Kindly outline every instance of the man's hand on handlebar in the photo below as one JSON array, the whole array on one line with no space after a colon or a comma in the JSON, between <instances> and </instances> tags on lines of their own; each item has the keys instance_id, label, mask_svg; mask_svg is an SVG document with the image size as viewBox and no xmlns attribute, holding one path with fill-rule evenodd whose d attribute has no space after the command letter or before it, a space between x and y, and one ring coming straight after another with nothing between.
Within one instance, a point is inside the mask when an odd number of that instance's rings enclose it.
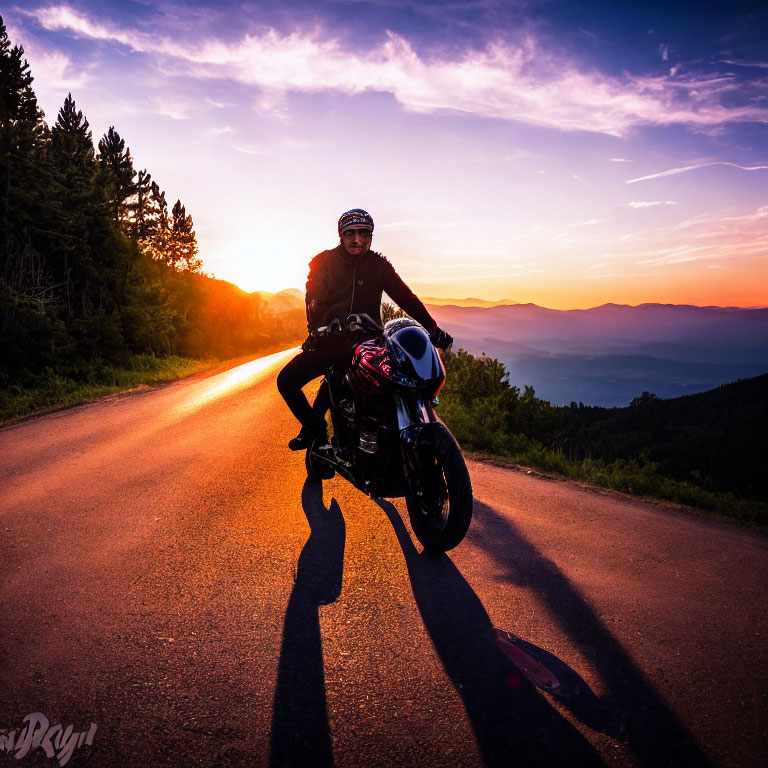
<instances>
[{"instance_id":1,"label":"man's hand on handlebar","mask_svg":"<svg viewBox=\"0 0 768 768\"><path fill-rule=\"evenodd\" d=\"M322 339L339 336L343 334L357 334L383 330L379 324L366 314L352 314L343 321L336 318L326 325L311 331L308 337L302 345L302 351L311 352L317 350L318 342ZM431 342L437 347L444 350L448 349L453 343L453 337L439 327L430 335Z\"/></svg>"},{"instance_id":2,"label":"man's hand on handlebar","mask_svg":"<svg viewBox=\"0 0 768 768\"><path fill-rule=\"evenodd\" d=\"M338 318L334 318L329 324L318 328L314 331L314 335L318 338L324 338L344 334L374 331L382 331L381 325L375 321L368 315L364 313L350 315L343 321Z\"/></svg>"},{"instance_id":3,"label":"man's hand on handlebar","mask_svg":"<svg viewBox=\"0 0 768 768\"><path fill-rule=\"evenodd\" d=\"M435 346L443 350L448 349L453 343L453 338L446 332L438 327L430 336L430 340Z\"/></svg>"},{"instance_id":4,"label":"man's hand on handlebar","mask_svg":"<svg viewBox=\"0 0 768 768\"><path fill-rule=\"evenodd\" d=\"M341 334L345 331L345 327L338 318L333 318L327 325L318 327L316 330L310 333L317 339L331 337L333 336L337 336Z\"/></svg>"},{"instance_id":5,"label":"man's hand on handlebar","mask_svg":"<svg viewBox=\"0 0 768 768\"><path fill-rule=\"evenodd\" d=\"M317 348L317 336L315 331L311 331L308 336L302 344L301 348L303 352L314 352Z\"/></svg>"}]
</instances>

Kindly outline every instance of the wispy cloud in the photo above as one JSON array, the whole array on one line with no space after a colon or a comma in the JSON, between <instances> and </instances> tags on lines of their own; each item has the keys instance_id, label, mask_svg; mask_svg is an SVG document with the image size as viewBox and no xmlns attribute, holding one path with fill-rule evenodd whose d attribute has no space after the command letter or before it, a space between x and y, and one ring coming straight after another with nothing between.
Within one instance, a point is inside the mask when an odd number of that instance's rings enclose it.
<instances>
[{"instance_id":1,"label":"wispy cloud","mask_svg":"<svg viewBox=\"0 0 768 768\"><path fill-rule=\"evenodd\" d=\"M716 261L726 263L747 259L768 259L768 206L762 206L753 213L723 217L705 215L693 217L669 227L659 229L646 239L651 243L647 250L632 253L635 263L645 266L655 266L686 263L696 261Z\"/></svg>"},{"instance_id":2,"label":"wispy cloud","mask_svg":"<svg viewBox=\"0 0 768 768\"><path fill-rule=\"evenodd\" d=\"M708 255L711 248L710 246L698 246L694 247L687 247L667 252L657 258L645 259L638 262L642 264L652 265L684 263L692 261L696 261Z\"/></svg>"},{"instance_id":3,"label":"wispy cloud","mask_svg":"<svg viewBox=\"0 0 768 768\"><path fill-rule=\"evenodd\" d=\"M581 276L585 279L624 279L645 278L651 275L658 274L660 273L645 272L640 273L612 273L590 274Z\"/></svg>"},{"instance_id":4,"label":"wispy cloud","mask_svg":"<svg viewBox=\"0 0 768 768\"><path fill-rule=\"evenodd\" d=\"M735 66L750 68L759 68L768 69L768 62L758 61L743 61L727 59L724 59L719 62Z\"/></svg>"},{"instance_id":5,"label":"wispy cloud","mask_svg":"<svg viewBox=\"0 0 768 768\"><path fill-rule=\"evenodd\" d=\"M84 85L88 78L87 72L76 72L69 57L58 51L48 53L40 52L35 58L35 76L37 81L44 82L48 88L78 88Z\"/></svg>"},{"instance_id":6,"label":"wispy cloud","mask_svg":"<svg viewBox=\"0 0 768 768\"><path fill-rule=\"evenodd\" d=\"M236 102L225 102L219 101L206 97L205 101L212 106L221 109L230 108L238 106Z\"/></svg>"},{"instance_id":7,"label":"wispy cloud","mask_svg":"<svg viewBox=\"0 0 768 768\"><path fill-rule=\"evenodd\" d=\"M676 201L665 200L667 201L634 201L620 204L620 205L636 209L648 208L660 206L674 206L678 204Z\"/></svg>"},{"instance_id":8,"label":"wispy cloud","mask_svg":"<svg viewBox=\"0 0 768 768\"><path fill-rule=\"evenodd\" d=\"M768 165L748 166L743 166L735 163L723 161L711 161L682 167L674 168L648 175L628 180L624 183L631 184L648 180L670 176L712 166L726 166L735 168L746 171L768 170Z\"/></svg>"},{"instance_id":9,"label":"wispy cloud","mask_svg":"<svg viewBox=\"0 0 768 768\"><path fill-rule=\"evenodd\" d=\"M26 59L34 62L33 74L35 92L40 93L41 87L46 90L73 90L84 86L90 78L90 72L75 64L69 56L58 50L43 50L33 43L31 45L27 42L24 46ZM25 36L21 30L16 28L11 24L6 24L6 28L9 39L15 42L23 40Z\"/></svg>"},{"instance_id":10,"label":"wispy cloud","mask_svg":"<svg viewBox=\"0 0 768 768\"><path fill-rule=\"evenodd\" d=\"M144 34L134 30L122 30L118 27L113 25L100 23L92 20L82 13L65 5L52 5L34 10L27 11L28 15L34 17L45 28L49 30L66 30L79 36L101 40L118 42L136 50L144 51L157 50L152 35Z\"/></svg>"},{"instance_id":11,"label":"wispy cloud","mask_svg":"<svg viewBox=\"0 0 768 768\"><path fill-rule=\"evenodd\" d=\"M504 159L509 161L526 160L540 160L544 158L541 154L530 152L531 151L517 149L504 155Z\"/></svg>"},{"instance_id":12,"label":"wispy cloud","mask_svg":"<svg viewBox=\"0 0 768 768\"><path fill-rule=\"evenodd\" d=\"M252 147L234 146L233 149L240 153L250 155L268 155L273 153L270 151Z\"/></svg>"},{"instance_id":13,"label":"wispy cloud","mask_svg":"<svg viewBox=\"0 0 768 768\"><path fill-rule=\"evenodd\" d=\"M337 38L326 36L322 30L284 34L271 28L231 43L220 40L190 43L163 36L161 32L146 33L95 20L65 5L51 5L30 12L45 29L66 31L82 37L124 45L134 51L170 57L187 65L190 76L232 78L260 89L278 106L281 95L293 91L309 93L332 91L353 95L371 91L389 92L408 110L427 113L442 110L452 110L552 127L561 130L579 130L621 135L637 126L682 124L697 128L715 127L727 122L768 121L768 109L757 102L739 98L743 86L733 78L695 74L658 77L613 76L589 70L526 35L514 43L505 41L489 44L482 50L469 49L454 58L421 56L404 36L389 32L386 41L362 54L345 49Z\"/></svg>"},{"instance_id":14,"label":"wispy cloud","mask_svg":"<svg viewBox=\"0 0 768 768\"><path fill-rule=\"evenodd\" d=\"M161 115L179 121L191 119L194 109L193 105L184 99L174 99L170 98L166 95L151 95L147 99L150 106L149 110L151 113Z\"/></svg>"}]
</instances>

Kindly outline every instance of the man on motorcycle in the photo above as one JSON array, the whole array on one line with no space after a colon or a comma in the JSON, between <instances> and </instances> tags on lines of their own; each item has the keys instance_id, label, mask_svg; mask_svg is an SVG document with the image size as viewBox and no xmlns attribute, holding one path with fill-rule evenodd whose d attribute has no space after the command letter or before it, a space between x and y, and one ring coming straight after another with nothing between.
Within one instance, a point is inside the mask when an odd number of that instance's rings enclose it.
<instances>
[{"instance_id":1,"label":"man on motorcycle","mask_svg":"<svg viewBox=\"0 0 768 768\"><path fill-rule=\"evenodd\" d=\"M422 303L405 284L385 257L370 249L374 224L372 217L363 209L353 209L342 214L338 222L339 243L335 248L321 252L311 260L306 287L306 307L309 335L302 345L302 351L283 368L277 378L277 388L292 412L302 425L299 434L288 443L293 451L306 449L315 438L327 442L326 414L329 405L326 390L322 387L312 407L301 389L310 381L325 374L331 366L348 360L355 346L346 336L317 336L317 328L330 325L334 320L343 321L352 313L364 313L379 321L383 291L406 312L425 327L436 347L448 347L452 341L451 337L439 328Z\"/></svg>"}]
</instances>

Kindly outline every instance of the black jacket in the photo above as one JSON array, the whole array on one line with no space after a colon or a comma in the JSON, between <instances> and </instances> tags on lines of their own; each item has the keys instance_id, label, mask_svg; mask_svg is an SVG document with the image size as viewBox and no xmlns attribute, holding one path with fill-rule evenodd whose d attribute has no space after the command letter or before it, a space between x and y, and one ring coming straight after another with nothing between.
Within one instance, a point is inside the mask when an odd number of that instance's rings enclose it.
<instances>
[{"instance_id":1,"label":"black jacket","mask_svg":"<svg viewBox=\"0 0 768 768\"><path fill-rule=\"evenodd\" d=\"M370 250L357 258L350 257L341 244L334 249L321 252L310 261L306 290L306 301L308 328L310 333L319 327L329 324L335 317L343 321L351 313L366 313L376 320L381 322L380 307L384 292L408 314L423 325L430 334L438 327L423 304L401 279L389 261L379 253Z\"/></svg>"}]
</instances>

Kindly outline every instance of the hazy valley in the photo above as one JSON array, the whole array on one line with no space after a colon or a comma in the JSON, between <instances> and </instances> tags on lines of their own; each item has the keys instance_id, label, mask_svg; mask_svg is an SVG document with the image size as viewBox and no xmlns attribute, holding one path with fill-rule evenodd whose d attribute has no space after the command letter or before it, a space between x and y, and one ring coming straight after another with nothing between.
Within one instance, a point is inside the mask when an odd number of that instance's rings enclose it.
<instances>
[{"instance_id":1,"label":"hazy valley","mask_svg":"<svg viewBox=\"0 0 768 768\"><path fill-rule=\"evenodd\" d=\"M667 398L703 391L735 380L768 372L768 309L751 309L648 304L635 307L609 304L586 310L551 310L530 304L484 307L443 306L429 305L430 313L455 337L455 348L463 347L474 354L484 353L503 361L514 385L531 384L539 397L558 405L581 402L588 405L623 406L645 391Z\"/></svg>"},{"instance_id":2,"label":"hazy valley","mask_svg":"<svg viewBox=\"0 0 768 768\"><path fill-rule=\"evenodd\" d=\"M532 385L538 397L560 406L575 402L606 407L623 406L646 391L666 399L704 391L726 383L768 372L768 308L753 309L651 304L636 306L608 304L585 310L556 310L505 300L490 302L477 299L424 299L436 321L455 337L454 349L463 348L475 355L483 353L504 362L513 385ZM304 294L293 288L275 294L261 293L267 309L276 313L304 308Z\"/></svg>"}]
</instances>

